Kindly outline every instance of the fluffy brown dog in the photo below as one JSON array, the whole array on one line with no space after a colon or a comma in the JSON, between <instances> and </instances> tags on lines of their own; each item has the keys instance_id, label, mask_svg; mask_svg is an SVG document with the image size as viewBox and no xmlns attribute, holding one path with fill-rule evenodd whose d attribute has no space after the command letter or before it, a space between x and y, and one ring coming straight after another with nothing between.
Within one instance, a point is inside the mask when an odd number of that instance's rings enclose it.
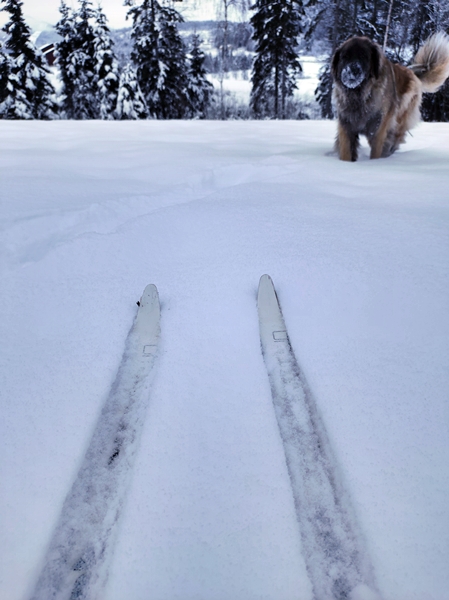
<instances>
[{"instance_id":1,"label":"fluffy brown dog","mask_svg":"<svg viewBox=\"0 0 449 600\"><path fill-rule=\"evenodd\" d=\"M334 81L333 98L338 112L338 130L336 142L336 149L341 160L357 161L360 133L366 136L371 148L370 158L387 157L393 153L405 139L406 132L416 125L420 119L420 108L422 92L435 92L444 82L449 75L449 37L443 33L437 33L428 39L417 53L414 63L410 68L389 61L379 46L366 37L352 37L340 46L334 54L331 67Z\"/></svg>"}]
</instances>

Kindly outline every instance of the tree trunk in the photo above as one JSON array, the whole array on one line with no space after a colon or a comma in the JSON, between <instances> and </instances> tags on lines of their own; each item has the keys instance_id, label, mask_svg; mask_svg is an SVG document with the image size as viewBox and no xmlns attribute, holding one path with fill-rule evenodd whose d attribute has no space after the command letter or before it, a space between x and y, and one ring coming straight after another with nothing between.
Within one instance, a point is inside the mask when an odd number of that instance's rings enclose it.
<instances>
[{"instance_id":1,"label":"tree trunk","mask_svg":"<svg viewBox=\"0 0 449 600\"><path fill-rule=\"evenodd\" d=\"M274 88L274 116L277 120L278 116L279 110L279 67L278 60L276 60L274 78L275 79L274 84L275 84Z\"/></svg>"},{"instance_id":2,"label":"tree trunk","mask_svg":"<svg viewBox=\"0 0 449 600\"><path fill-rule=\"evenodd\" d=\"M388 13L385 33L383 45L383 51L385 52L387 44L387 42L389 31L391 19L393 0L390 0L389 8Z\"/></svg>"}]
</instances>

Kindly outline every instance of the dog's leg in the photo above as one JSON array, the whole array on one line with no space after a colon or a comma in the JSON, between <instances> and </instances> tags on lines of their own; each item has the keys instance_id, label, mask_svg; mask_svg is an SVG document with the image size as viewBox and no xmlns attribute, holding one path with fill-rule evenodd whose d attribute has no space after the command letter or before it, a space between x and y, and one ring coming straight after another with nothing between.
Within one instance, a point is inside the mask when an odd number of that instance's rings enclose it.
<instances>
[{"instance_id":1,"label":"dog's leg","mask_svg":"<svg viewBox=\"0 0 449 600\"><path fill-rule=\"evenodd\" d=\"M386 158L392 155L397 149L399 144L396 144L397 138L397 132L389 130L387 134L382 150L381 158Z\"/></svg>"},{"instance_id":2,"label":"dog's leg","mask_svg":"<svg viewBox=\"0 0 449 600\"><path fill-rule=\"evenodd\" d=\"M418 92L410 98L405 110L398 115L396 131L394 133L394 140L392 144L391 154L399 148L399 147L405 140L407 132L415 126L420 121L420 114L421 94Z\"/></svg>"},{"instance_id":3,"label":"dog's leg","mask_svg":"<svg viewBox=\"0 0 449 600\"><path fill-rule=\"evenodd\" d=\"M379 128L373 137L370 141L371 150L370 157L372 159L376 159L388 155L384 153L389 149L384 147L387 141L387 137L390 129L391 129L391 123L394 115L394 111L391 111L383 118Z\"/></svg>"},{"instance_id":4,"label":"dog's leg","mask_svg":"<svg viewBox=\"0 0 449 600\"><path fill-rule=\"evenodd\" d=\"M358 134L350 131L339 121L338 124L338 130L336 142L336 148L338 152L340 160L356 162L358 154L359 138Z\"/></svg>"},{"instance_id":5,"label":"dog's leg","mask_svg":"<svg viewBox=\"0 0 449 600\"><path fill-rule=\"evenodd\" d=\"M392 135L391 143L388 148L384 148L384 153L383 151L382 157L387 157L393 154L405 140L405 138L406 132L401 131L397 131L397 133L396 131L393 137Z\"/></svg>"}]
</instances>

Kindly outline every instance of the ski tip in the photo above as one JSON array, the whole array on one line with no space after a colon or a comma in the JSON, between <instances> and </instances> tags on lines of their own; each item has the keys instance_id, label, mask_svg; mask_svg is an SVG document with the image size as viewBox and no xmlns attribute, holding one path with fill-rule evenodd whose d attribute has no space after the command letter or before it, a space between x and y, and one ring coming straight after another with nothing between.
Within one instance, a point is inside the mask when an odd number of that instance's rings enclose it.
<instances>
[{"instance_id":1,"label":"ski tip","mask_svg":"<svg viewBox=\"0 0 449 600\"><path fill-rule=\"evenodd\" d=\"M159 297L157 287L153 284L148 284L145 288L140 299L137 303L140 308L147 305L156 303L159 304Z\"/></svg>"},{"instance_id":2,"label":"ski tip","mask_svg":"<svg viewBox=\"0 0 449 600\"><path fill-rule=\"evenodd\" d=\"M263 309L270 305L279 305L278 300L274 285L272 280L270 276L266 274L263 274L260 279L258 293L258 302L259 310Z\"/></svg>"},{"instance_id":3,"label":"ski tip","mask_svg":"<svg viewBox=\"0 0 449 600\"><path fill-rule=\"evenodd\" d=\"M271 278L268 274L265 274L261 276L259 283L258 294L259 299L261 295L270 291L274 291L274 286L273 282Z\"/></svg>"},{"instance_id":4,"label":"ski tip","mask_svg":"<svg viewBox=\"0 0 449 600\"><path fill-rule=\"evenodd\" d=\"M259 283L259 288L263 285L270 285L274 287L272 279L268 274L265 274L261 276Z\"/></svg>"},{"instance_id":5,"label":"ski tip","mask_svg":"<svg viewBox=\"0 0 449 600\"><path fill-rule=\"evenodd\" d=\"M257 302L261 339L263 345L273 342L288 342L288 335L276 291L272 280L269 275L263 275L260 279Z\"/></svg>"}]
</instances>

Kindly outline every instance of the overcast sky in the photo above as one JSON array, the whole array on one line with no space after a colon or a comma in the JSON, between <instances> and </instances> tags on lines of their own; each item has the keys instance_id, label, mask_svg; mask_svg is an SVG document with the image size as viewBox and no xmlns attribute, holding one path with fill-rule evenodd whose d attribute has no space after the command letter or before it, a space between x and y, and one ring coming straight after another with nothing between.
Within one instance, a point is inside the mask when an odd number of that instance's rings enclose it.
<instances>
[{"instance_id":1,"label":"overcast sky","mask_svg":"<svg viewBox=\"0 0 449 600\"><path fill-rule=\"evenodd\" d=\"M59 8L60 4L60 0L23 0L23 11L26 22L34 31L44 30L49 28L54 25L60 18ZM176 8L184 14L185 18L194 19L209 19L215 17L214 0L184 0L183 2L177 3ZM109 26L115 29L130 26L130 21L126 21L126 15L128 8L123 5L123 0L102 0L101 4L108 19ZM0 13L0 27L7 21L8 17L6 13ZM77 0L65 0L68 5L78 6ZM93 4L96 5L96 0L93 0Z\"/></svg>"}]
</instances>

